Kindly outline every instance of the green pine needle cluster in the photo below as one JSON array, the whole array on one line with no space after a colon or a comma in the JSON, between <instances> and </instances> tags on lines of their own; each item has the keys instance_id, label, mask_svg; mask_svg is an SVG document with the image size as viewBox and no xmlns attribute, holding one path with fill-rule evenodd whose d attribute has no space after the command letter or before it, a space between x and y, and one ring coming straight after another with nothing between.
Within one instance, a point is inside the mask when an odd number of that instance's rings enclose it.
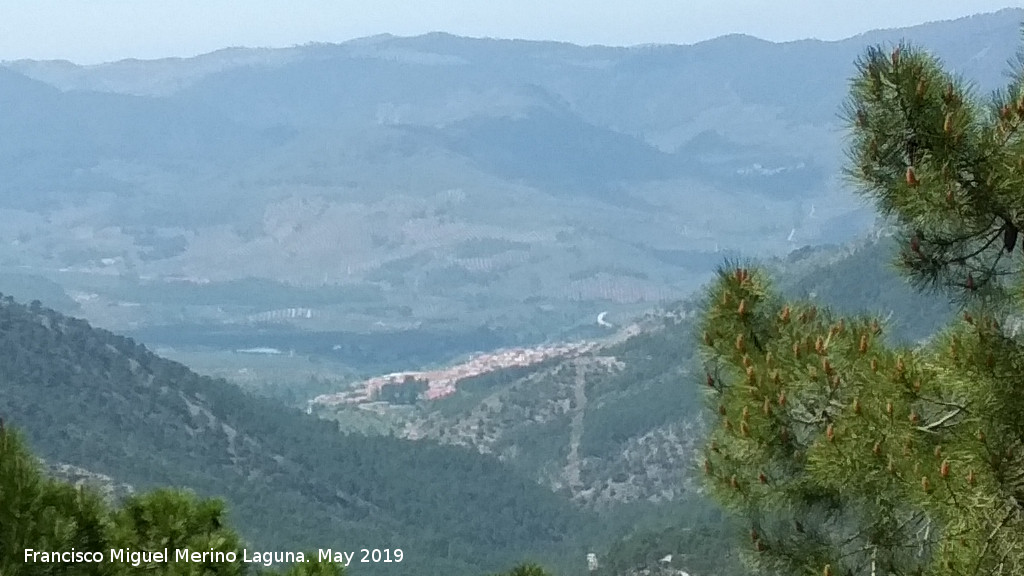
<instances>
[{"instance_id":1,"label":"green pine needle cluster","mask_svg":"<svg viewBox=\"0 0 1024 576\"><path fill-rule=\"evenodd\" d=\"M1005 295L1008 280L1020 277L1020 256L1015 263L1011 256L1017 246L1024 246L1018 235L1024 223L1024 204L1020 193L1024 179L1024 85L1021 61L1009 86L987 103L980 103L963 81L944 70L940 62L926 52L903 44L889 51L872 47L857 63L857 73L852 82L844 113L851 129L847 176L884 216L893 218L900 227L904 248L900 264L917 286L943 289L968 301L987 296L990 301Z\"/></svg>"}]
</instances>

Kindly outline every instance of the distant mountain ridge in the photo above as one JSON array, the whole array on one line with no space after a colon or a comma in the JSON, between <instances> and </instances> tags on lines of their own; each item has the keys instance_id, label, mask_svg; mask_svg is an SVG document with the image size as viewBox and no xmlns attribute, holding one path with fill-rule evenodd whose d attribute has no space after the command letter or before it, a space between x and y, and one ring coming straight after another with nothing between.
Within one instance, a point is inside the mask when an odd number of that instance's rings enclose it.
<instances>
[{"instance_id":1,"label":"distant mountain ridge","mask_svg":"<svg viewBox=\"0 0 1024 576\"><path fill-rule=\"evenodd\" d=\"M441 331L496 330L508 335L509 345L561 338L566 330L586 327L601 310L627 314L691 293L726 255L779 256L803 245L847 242L870 228L874 214L847 190L840 174L843 133L838 115L855 59L868 44L906 38L931 49L985 92L999 84L1018 42L1022 10L867 34L838 42L802 41L775 44L749 37L729 36L688 46L584 47L561 43L461 38L440 33L410 38L386 36L276 50L229 49L190 59L127 61L88 67L49 62L7 62L0 69L0 193L0 260L12 276L0 277L0 290L14 291L30 276L55 282L77 308L70 310L112 330L178 334L152 345L192 346L178 328L201 325L214 332L266 317L269 325L300 331L402 332L412 326ZM276 318L270 312L292 308L312 311L303 317Z\"/></svg>"},{"instance_id":2,"label":"distant mountain ridge","mask_svg":"<svg viewBox=\"0 0 1024 576\"><path fill-rule=\"evenodd\" d=\"M794 46L804 44L872 44L892 41L893 37L909 32L925 44L937 44L955 39L967 45L979 35L1010 20L1024 21L1024 8L1007 8L995 12L975 14L951 20L937 20L910 27L872 30L838 40L803 39L774 43L748 34L735 33L685 45L657 43L626 46L580 45L562 41L533 41L463 37L443 32L434 32L412 37L383 33L337 43L313 42L288 48L262 48L230 47L191 57L172 57L153 59L126 59L83 66L66 60L40 60L24 59L1 61L0 65L64 90L81 90L115 92L142 96L151 95L166 96L185 88L203 77L239 67L256 66L283 66L307 56L316 50L347 49L353 54L374 57L383 57L377 47L418 43L433 48L478 42L530 44L542 48L597 51L612 56L627 51L676 48L704 48L724 43L754 47L769 45ZM404 58L424 64L465 64L467 59L439 54L432 58L432 52L403 51L396 48L384 53L396 60Z\"/></svg>"}]
</instances>

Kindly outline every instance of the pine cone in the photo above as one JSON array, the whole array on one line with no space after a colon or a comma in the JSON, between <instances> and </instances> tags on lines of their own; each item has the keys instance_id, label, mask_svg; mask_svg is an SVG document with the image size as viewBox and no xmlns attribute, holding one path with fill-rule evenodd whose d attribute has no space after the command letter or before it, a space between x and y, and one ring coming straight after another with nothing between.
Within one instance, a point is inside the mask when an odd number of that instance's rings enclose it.
<instances>
[{"instance_id":1,"label":"pine cone","mask_svg":"<svg viewBox=\"0 0 1024 576\"><path fill-rule=\"evenodd\" d=\"M1018 230L1013 224L1009 222L1005 224L1003 237L1004 243L1004 249L1009 253L1013 251L1017 242Z\"/></svg>"},{"instance_id":2,"label":"pine cone","mask_svg":"<svg viewBox=\"0 0 1024 576\"><path fill-rule=\"evenodd\" d=\"M908 166L906 173L906 182L909 187L914 188L919 185L919 181L917 178L913 167Z\"/></svg>"},{"instance_id":3,"label":"pine cone","mask_svg":"<svg viewBox=\"0 0 1024 576\"><path fill-rule=\"evenodd\" d=\"M784 324L788 324L790 317L791 312L789 306L785 306L780 316L780 321Z\"/></svg>"}]
</instances>

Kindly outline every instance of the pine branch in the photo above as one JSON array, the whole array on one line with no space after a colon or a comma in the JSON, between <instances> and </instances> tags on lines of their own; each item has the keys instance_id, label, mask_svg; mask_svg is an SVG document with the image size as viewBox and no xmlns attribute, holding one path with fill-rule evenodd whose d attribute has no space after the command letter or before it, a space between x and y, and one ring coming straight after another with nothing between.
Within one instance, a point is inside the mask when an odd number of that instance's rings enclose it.
<instances>
[{"instance_id":1,"label":"pine branch","mask_svg":"<svg viewBox=\"0 0 1024 576\"><path fill-rule=\"evenodd\" d=\"M987 554L990 547L994 539L998 533L1013 517L1017 511L1016 509L1011 509L1009 513L1000 521L998 525L994 528L986 539L974 570L975 575L979 572L982 562Z\"/></svg>"}]
</instances>

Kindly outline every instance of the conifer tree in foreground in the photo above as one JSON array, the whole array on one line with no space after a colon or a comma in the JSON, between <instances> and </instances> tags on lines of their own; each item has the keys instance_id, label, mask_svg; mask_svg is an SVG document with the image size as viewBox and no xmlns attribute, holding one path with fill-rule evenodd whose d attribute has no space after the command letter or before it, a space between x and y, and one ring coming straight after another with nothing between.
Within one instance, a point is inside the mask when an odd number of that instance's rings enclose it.
<instances>
[{"instance_id":1,"label":"conifer tree in foreground","mask_svg":"<svg viewBox=\"0 0 1024 576\"><path fill-rule=\"evenodd\" d=\"M136 566L122 562L86 563L25 563L26 548L42 551L108 551L112 548L129 548L135 550L157 550L181 548L203 551L233 552L242 559L242 544L237 532L223 524L224 508L220 501L199 499L190 494L172 490L161 490L129 498L118 511L110 508L94 491L51 480L42 475L39 463L26 448L21 437L0 419L0 575L9 576L57 574L71 576L131 576L142 573L160 576L258 576L269 572L237 562L176 563L172 561ZM343 576L345 570L331 563L318 561L293 566L284 576Z\"/></svg>"},{"instance_id":2,"label":"conifer tree in foreground","mask_svg":"<svg viewBox=\"0 0 1024 576\"><path fill-rule=\"evenodd\" d=\"M308 563L294 565L284 573L238 562L166 562L146 563L136 566L124 562L84 563L25 563L25 548L41 551L108 551L113 548L141 551L187 549L198 551L234 552L239 561L242 557L242 540L225 521L225 508L221 501L198 498L186 492L164 489L131 497L118 508L111 508L96 492L46 478L20 435L0 418L0 576L35 576L49 574L68 576L132 576L143 573L161 576L345 576L345 569L328 561L317 561L315 552L307 552ZM526 562L499 576L549 576L540 566Z\"/></svg>"},{"instance_id":3,"label":"conifer tree in foreground","mask_svg":"<svg viewBox=\"0 0 1024 576\"><path fill-rule=\"evenodd\" d=\"M738 267L723 270L707 294L701 329L707 374L704 382L716 419L703 462L708 488L717 499L749 521L748 555L763 574L884 575L1024 575L1024 344L1008 327L1021 304L1024 251L1017 236L1024 225L1024 75L1019 66L1009 87L983 106L929 54L903 44L891 51L872 47L859 62L847 108L852 133L848 174L859 188L893 224L905 247L897 264L919 288L945 290L964 306L963 317L920 348L887 346L883 324L870 317L839 317L808 302L782 302L762 273Z\"/></svg>"}]
</instances>

